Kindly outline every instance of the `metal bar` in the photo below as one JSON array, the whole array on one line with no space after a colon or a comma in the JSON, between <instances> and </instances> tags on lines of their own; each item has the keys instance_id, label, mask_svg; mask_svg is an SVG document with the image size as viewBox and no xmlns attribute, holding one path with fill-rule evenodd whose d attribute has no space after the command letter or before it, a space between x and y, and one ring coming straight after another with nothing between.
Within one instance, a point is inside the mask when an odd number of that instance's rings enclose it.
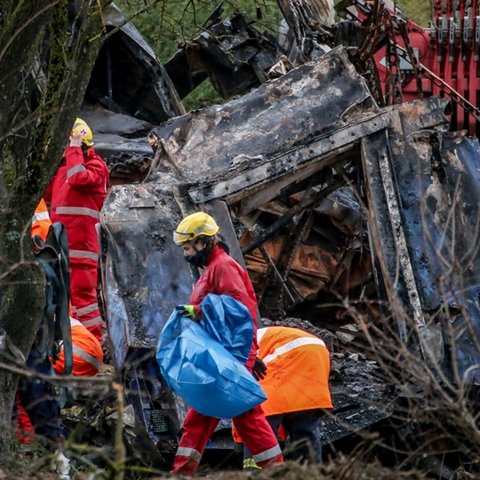
<instances>
[{"instance_id":1,"label":"metal bar","mask_svg":"<svg viewBox=\"0 0 480 480\"><path fill-rule=\"evenodd\" d=\"M390 111L385 111L372 117L364 119L353 125L343 126L335 131L318 137L307 145L303 145L274 157L266 162L245 172L240 173L231 178L189 189L188 193L194 203L203 203L214 199L229 197L237 192L247 190L264 183L266 179L270 180L290 174L305 165L313 161L318 161L319 157L356 142L365 137L388 127L390 123Z\"/></svg>"},{"instance_id":2,"label":"metal bar","mask_svg":"<svg viewBox=\"0 0 480 480\"><path fill-rule=\"evenodd\" d=\"M480 109L478 108L442 79L434 73L421 63L418 63L421 69L425 76L431 80L433 84L445 91L450 97L460 104L461 104L464 109L477 120L480 121ZM398 45L398 51L402 58L407 61L410 62L405 50Z\"/></svg>"},{"instance_id":3,"label":"metal bar","mask_svg":"<svg viewBox=\"0 0 480 480\"><path fill-rule=\"evenodd\" d=\"M260 244L260 250L262 255L272 269L275 275L278 279L282 288L289 298L294 305L298 302L291 292L286 283L286 279L284 279L264 246Z\"/></svg>"},{"instance_id":4,"label":"metal bar","mask_svg":"<svg viewBox=\"0 0 480 480\"><path fill-rule=\"evenodd\" d=\"M241 250L244 255L249 253L253 250L261 245L267 240L273 236L282 228L288 224L294 217L307 208L314 206L329 194L341 187L345 183L342 179L336 181L325 188L315 193L312 197L305 201L292 207L291 209L266 229L254 240Z\"/></svg>"}]
</instances>

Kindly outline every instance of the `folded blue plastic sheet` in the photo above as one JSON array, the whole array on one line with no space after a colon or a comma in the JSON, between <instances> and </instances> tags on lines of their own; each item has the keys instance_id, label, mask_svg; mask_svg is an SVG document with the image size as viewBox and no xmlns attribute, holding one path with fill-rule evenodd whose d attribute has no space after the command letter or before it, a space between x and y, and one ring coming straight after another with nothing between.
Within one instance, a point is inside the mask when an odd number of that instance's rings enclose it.
<instances>
[{"instance_id":1,"label":"folded blue plastic sheet","mask_svg":"<svg viewBox=\"0 0 480 480\"><path fill-rule=\"evenodd\" d=\"M253 334L253 323L248 309L242 304L230 296L222 295L208 294L201 303L202 317L201 324L212 339L218 342L236 358L241 362L245 363L249 355Z\"/></svg>"},{"instance_id":2,"label":"folded blue plastic sheet","mask_svg":"<svg viewBox=\"0 0 480 480\"><path fill-rule=\"evenodd\" d=\"M243 325L252 323L243 321L235 324L235 316L227 314L236 306L233 302L245 308L231 297L208 295L202 304L205 319L197 323L174 311L167 322L160 336L156 356L163 376L171 389L197 411L205 415L221 418L234 418L266 400L266 395L260 386L243 364L248 356L253 330ZM236 354L237 358L216 340L226 340L228 347ZM242 335L251 340L245 344ZM239 331L235 334L236 325Z\"/></svg>"}]
</instances>

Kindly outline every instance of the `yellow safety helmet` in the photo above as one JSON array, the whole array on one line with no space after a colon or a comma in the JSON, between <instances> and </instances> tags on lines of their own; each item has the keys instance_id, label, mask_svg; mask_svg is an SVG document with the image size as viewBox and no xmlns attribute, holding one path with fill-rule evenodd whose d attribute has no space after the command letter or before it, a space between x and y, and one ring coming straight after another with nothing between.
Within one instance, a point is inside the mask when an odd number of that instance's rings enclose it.
<instances>
[{"instance_id":1,"label":"yellow safety helmet","mask_svg":"<svg viewBox=\"0 0 480 480\"><path fill-rule=\"evenodd\" d=\"M213 218L205 212L197 212L184 218L179 224L173 234L173 239L176 245L182 245L187 242L195 239L202 235L209 236L213 236L217 234L219 230L219 227Z\"/></svg>"},{"instance_id":2,"label":"yellow safety helmet","mask_svg":"<svg viewBox=\"0 0 480 480\"><path fill-rule=\"evenodd\" d=\"M73 126L71 134L79 134L82 138L82 143L88 147L94 146L93 138L93 134L90 128L86 122L82 119L77 117Z\"/></svg>"}]
</instances>

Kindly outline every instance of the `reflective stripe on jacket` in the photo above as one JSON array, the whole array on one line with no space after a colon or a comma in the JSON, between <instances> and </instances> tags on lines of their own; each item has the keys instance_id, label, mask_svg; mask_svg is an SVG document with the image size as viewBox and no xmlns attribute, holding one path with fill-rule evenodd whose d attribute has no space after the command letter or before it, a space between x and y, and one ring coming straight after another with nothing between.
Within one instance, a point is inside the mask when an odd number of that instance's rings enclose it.
<instances>
[{"instance_id":1,"label":"reflective stripe on jacket","mask_svg":"<svg viewBox=\"0 0 480 480\"><path fill-rule=\"evenodd\" d=\"M32 237L35 236L39 236L45 241L50 227L52 223L48 211L47 206L44 199L42 198L37 206L34 214L32 217L32 226L31 233Z\"/></svg>"},{"instance_id":2,"label":"reflective stripe on jacket","mask_svg":"<svg viewBox=\"0 0 480 480\"><path fill-rule=\"evenodd\" d=\"M328 382L330 369L330 362L329 353L323 341L317 337L296 328L282 327L266 327L258 330L258 339L259 349L257 354L267 366L267 374L260 383L269 398L261 405L267 416L320 408L331 408L332 404Z\"/></svg>"},{"instance_id":3,"label":"reflective stripe on jacket","mask_svg":"<svg viewBox=\"0 0 480 480\"><path fill-rule=\"evenodd\" d=\"M72 374L79 376L94 376L98 371L103 361L103 352L99 340L77 320L70 317L71 331L73 350L73 365ZM64 368L64 352L62 348L54 365L54 369L57 374L63 374Z\"/></svg>"},{"instance_id":4,"label":"reflective stripe on jacket","mask_svg":"<svg viewBox=\"0 0 480 480\"><path fill-rule=\"evenodd\" d=\"M80 147L67 147L62 163L58 168L45 193L45 199L51 203L51 222L62 222L67 229L71 264L81 263L96 266L98 262L99 242L96 226L99 221L101 208L107 195L107 188L109 180L108 168L102 158L96 154L93 148L89 149L86 159Z\"/></svg>"}]
</instances>

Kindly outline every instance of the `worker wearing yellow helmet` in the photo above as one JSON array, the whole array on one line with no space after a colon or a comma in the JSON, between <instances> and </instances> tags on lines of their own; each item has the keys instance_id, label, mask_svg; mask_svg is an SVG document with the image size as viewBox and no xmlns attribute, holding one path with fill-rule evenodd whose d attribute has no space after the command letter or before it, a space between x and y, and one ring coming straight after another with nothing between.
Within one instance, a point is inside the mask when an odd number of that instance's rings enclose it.
<instances>
[{"instance_id":1,"label":"worker wearing yellow helmet","mask_svg":"<svg viewBox=\"0 0 480 480\"><path fill-rule=\"evenodd\" d=\"M174 233L174 241L176 245L184 247L184 253L186 261L198 267L204 267L208 256L216 240L215 236L219 232L219 228L214 219L206 213L202 212L197 212L186 217L180 222Z\"/></svg>"},{"instance_id":2,"label":"worker wearing yellow helmet","mask_svg":"<svg viewBox=\"0 0 480 480\"><path fill-rule=\"evenodd\" d=\"M102 320L98 305L97 295L98 265L100 249L97 228L100 217L100 212L107 194L109 179L109 172L106 163L95 151L92 130L82 118L76 118L70 131L69 142L60 165L50 183L44 197L50 205L50 221L63 223L67 231L68 237L71 274L71 301L73 308L73 317L84 325L98 340L102 340Z\"/></svg>"},{"instance_id":3,"label":"worker wearing yellow helmet","mask_svg":"<svg viewBox=\"0 0 480 480\"><path fill-rule=\"evenodd\" d=\"M245 364L246 368L251 372L255 370L257 348L256 336L257 326L257 302L253 287L246 271L228 253L228 248L218 237L219 227L213 218L205 212L196 212L184 218L178 225L173 234L175 244L182 247L185 260L196 266L204 269L193 289L190 299L190 304L177 307L184 315L195 321L201 320L202 314L200 305L205 296L211 293L230 296L247 307L250 313L253 330L253 337L251 342L249 356ZM194 475L206 445L218 423L220 418L204 416L190 407L184 420L182 437L181 437L171 473L187 475ZM233 419L233 422L258 464L263 467L276 463L283 463L283 457L277 440L260 406L258 406Z\"/></svg>"},{"instance_id":4,"label":"worker wearing yellow helmet","mask_svg":"<svg viewBox=\"0 0 480 480\"><path fill-rule=\"evenodd\" d=\"M93 138L93 134L90 128L86 122L82 119L77 117L75 120L70 136L71 136L70 141L75 138L74 142L78 143L80 141L81 144L88 148L92 147L94 145Z\"/></svg>"}]
</instances>

